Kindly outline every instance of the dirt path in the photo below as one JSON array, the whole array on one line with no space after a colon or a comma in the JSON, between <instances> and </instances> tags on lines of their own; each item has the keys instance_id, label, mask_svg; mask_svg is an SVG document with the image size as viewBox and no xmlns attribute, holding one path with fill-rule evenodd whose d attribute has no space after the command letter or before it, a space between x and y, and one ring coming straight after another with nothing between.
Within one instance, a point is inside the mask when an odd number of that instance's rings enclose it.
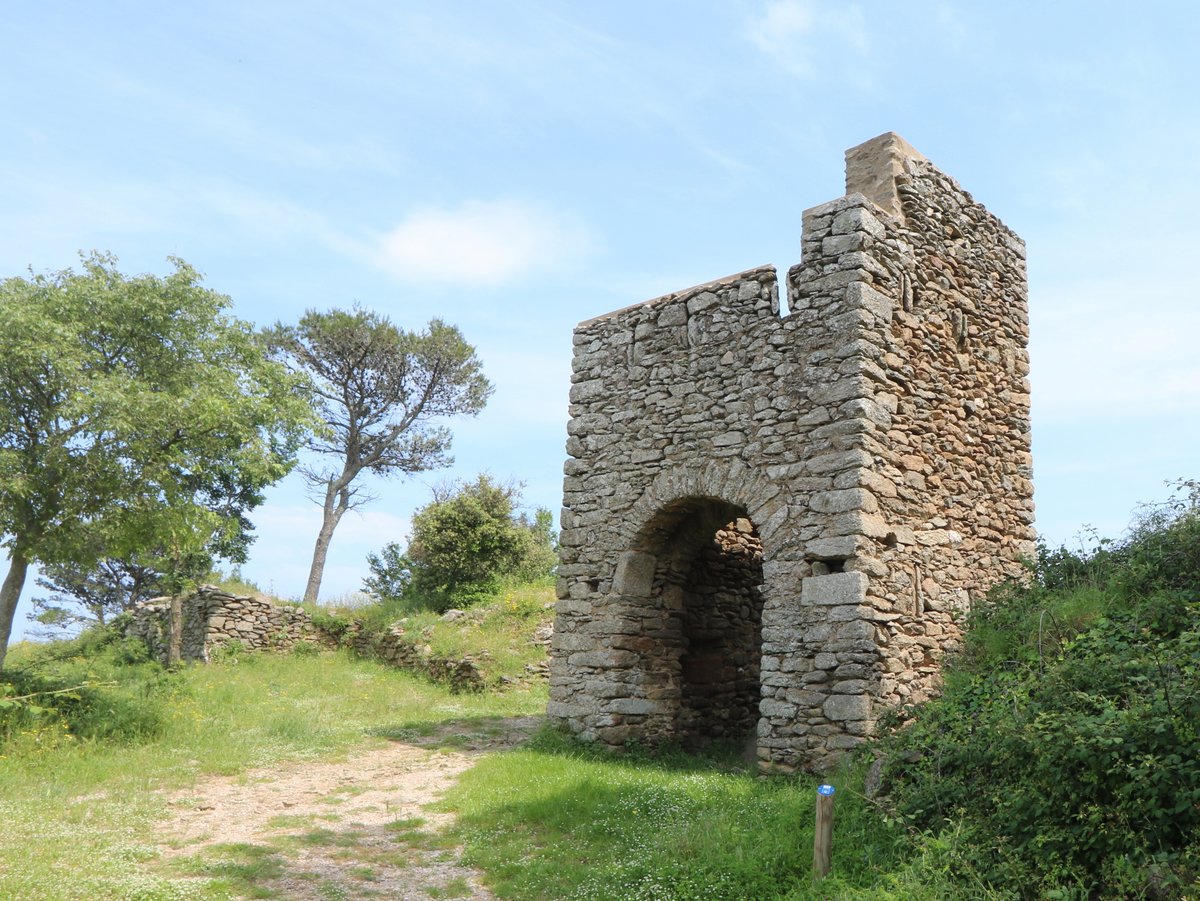
<instances>
[{"instance_id":1,"label":"dirt path","mask_svg":"<svg viewBox=\"0 0 1200 901\"><path fill-rule=\"evenodd\" d=\"M274 891L274 897L304 901L345 901L352 899L492 899L475 872L458 864L460 849L446 844L439 835L452 817L425 809L485 752L521 744L540 724L540 717L525 717L472 723L469 735L456 731L452 723L435 736L412 743L398 742L362 750L338 762L301 762L249 771L236 777L213 778L169 799L174 812L162 829L167 858L203 874L233 876L241 889Z\"/></svg>"}]
</instances>

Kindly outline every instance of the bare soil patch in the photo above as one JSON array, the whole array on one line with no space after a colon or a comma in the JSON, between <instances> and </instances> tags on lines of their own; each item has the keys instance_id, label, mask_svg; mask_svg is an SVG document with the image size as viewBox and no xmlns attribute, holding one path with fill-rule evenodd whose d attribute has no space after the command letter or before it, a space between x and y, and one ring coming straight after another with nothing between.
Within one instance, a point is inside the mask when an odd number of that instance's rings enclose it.
<instances>
[{"instance_id":1,"label":"bare soil patch","mask_svg":"<svg viewBox=\"0 0 1200 901\"><path fill-rule=\"evenodd\" d=\"M256 890L299 901L329 901L333 899L492 899L475 872L459 864L460 850L441 837L452 816L427 810L480 755L522 743L541 724L540 716L451 723L429 736L412 736L357 750L342 760L292 762L276 767L254 769L234 777L213 777L168 798L173 812L162 831L168 865L183 865L194 873L220 874L235 871Z\"/></svg>"}]
</instances>

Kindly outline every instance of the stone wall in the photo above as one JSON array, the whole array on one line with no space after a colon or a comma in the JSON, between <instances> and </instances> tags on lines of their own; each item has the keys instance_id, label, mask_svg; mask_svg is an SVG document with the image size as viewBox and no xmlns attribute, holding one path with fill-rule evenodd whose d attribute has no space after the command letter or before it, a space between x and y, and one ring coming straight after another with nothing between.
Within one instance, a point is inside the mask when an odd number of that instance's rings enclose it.
<instances>
[{"instance_id":1,"label":"stone wall","mask_svg":"<svg viewBox=\"0 0 1200 901\"><path fill-rule=\"evenodd\" d=\"M896 135L887 134L847 152L847 196L805 212L801 263L787 274L787 310L780 309L776 272L765 266L580 323L576 331L562 521L559 600L552 653L550 715L586 738L617 745L627 740L701 742L751 732L764 769L819 767L865 739L883 707L923 698L936 687L939 658L959 637L955 617L992 584L1018 572L1033 543L1024 247L1019 238ZM734 551L730 536L747 538Z\"/></svg>"},{"instance_id":2,"label":"stone wall","mask_svg":"<svg viewBox=\"0 0 1200 901\"><path fill-rule=\"evenodd\" d=\"M364 631L359 623L354 621L340 638L331 637L314 624L306 611L298 605L275 604L262 597L233 595L212 586L202 586L195 594L181 599L182 623L181 660L207 662L216 649L233 641L246 650L290 651L298 642L309 642L328 647L346 646L363 656L373 658L392 666L417 672L460 691L482 690L486 684L474 661L469 658L452 658L434 654L424 643L407 636L400 625L376 633ZM168 662L171 598L162 597L136 605L125 634L145 641L154 657L164 663Z\"/></svg>"},{"instance_id":3,"label":"stone wall","mask_svg":"<svg viewBox=\"0 0 1200 901\"><path fill-rule=\"evenodd\" d=\"M395 667L419 672L434 680L445 684L455 691L480 691L486 688L485 680L471 657L453 658L436 654L422 642L410 637L402 626L396 625L378 633L366 632L355 622L345 638L347 645L360 655L373 658Z\"/></svg>"},{"instance_id":4,"label":"stone wall","mask_svg":"<svg viewBox=\"0 0 1200 901\"><path fill-rule=\"evenodd\" d=\"M683 601L679 635L672 637L682 652L679 660L682 689L679 731L685 742L700 743L714 739L740 738L756 726L758 715L761 647L762 583L762 545L749 520L741 517L715 529L702 521L689 527L701 545L692 556L692 565L684 571L663 574L681 589Z\"/></svg>"},{"instance_id":5,"label":"stone wall","mask_svg":"<svg viewBox=\"0 0 1200 901\"><path fill-rule=\"evenodd\" d=\"M316 642L325 639L313 625L307 613L299 606L274 604L261 597L232 595L212 586L202 586L195 594L181 599L182 625L181 659L207 662L212 651L228 642L237 642L248 650L289 650L300 641ZM167 663L170 637L170 618L171 598L156 598L135 606L126 634L144 640L155 658Z\"/></svg>"}]
</instances>

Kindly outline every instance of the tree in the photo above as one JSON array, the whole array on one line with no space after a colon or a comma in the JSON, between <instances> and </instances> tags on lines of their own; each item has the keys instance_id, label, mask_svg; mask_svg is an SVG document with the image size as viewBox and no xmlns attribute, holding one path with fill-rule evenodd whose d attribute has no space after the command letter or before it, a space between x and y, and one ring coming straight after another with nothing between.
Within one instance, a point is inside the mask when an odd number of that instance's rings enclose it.
<instances>
[{"instance_id":1,"label":"tree","mask_svg":"<svg viewBox=\"0 0 1200 901\"><path fill-rule=\"evenodd\" d=\"M471 483L454 483L435 490L434 500L413 515L411 539L404 554L396 543L388 543L378 555L371 554L367 561L373 575L364 581L364 589L378 597L408 596L420 605L442 610L454 603L466 603L496 591L500 579L511 574L529 580L550 574L556 561L555 542L550 511L539 508L533 519L514 512L521 498L518 485L497 483L484 474Z\"/></svg>"},{"instance_id":2,"label":"tree","mask_svg":"<svg viewBox=\"0 0 1200 901\"><path fill-rule=\"evenodd\" d=\"M194 491L197 502L217 516L222 527L214 532L206 545L196 547L184 555L162 545L142 547L131 557L117 559L106 556L103 547L97 544L85 563L75 562L43 565L36 585L52 593L47 597L33 597L31 619L41 624L48 635L74 632L83 626L104 625L111 617L134 607L137 603L160 595L180 594L212 573L217 557L237 566L248 560L248 549L255 539L248 513L265 500L261 487L239 479L235 467L219 460L203 474L187 474L181 483Z\"/></svg>"},{"instance_id":3,"label":"tree","mask_svg":"<svg viewBox=\"0 0 1200 901\"><path fill-rule=\"evenodd\" d=\"M32 599L33 614L31 618L43 625L49 633L73 632L78 628L97 624L103 626L114 616L130 609L138 603L165 593L163 574L153 566L137 562L102 558L91 564L65 563L44 565L36 584L50 593L49 597L36 597Z\"/></svg>"},{"instance_id":4,"label":"tree","mask_svg":"<svg viewBox=\"0 0 1200 901\"><path fill-rule=\"evenodd\" d=\"M265 346L250 325L225 314L230 299L201 286L199 274L182 260L172 259L174 271L166 276L123 277L111 255L83 256L81 269L0 281L0 539L11 561L0 592L0 666L29 564L93 566L101 555L123 561L148 548L161 548L165 558L179 565L208 548L236 548L245 523L235 514L250 507L263 488L289 472L304 428L313 418L291 374L265 354ZM221 515L218 498L230 499L235 515Z\"/></svg>"},{"instance_id":5,"label":"tree","mask_svg":"<svg viewBox=\"0 0 1200 901\"><path fill-rule=\"evenodd\" d=\"M451 436L447 429L430 425L431 419L459 414L475 415L483 408L492 390L472 346L466 343L458 329L434 318L420 334L399 329L384 317L357 308L352 311L307 312L296 327L277 324L269 337L280 358L311 379L312 403L326 426L311 437L309 450L332 461L328 466L304 466L300 468L323 512L304 598L308 602L316 602L331 538L344 513L371 500L357 481L364 472L381 476L422 471L448 465Z\"/></svg>"}]
</instances>

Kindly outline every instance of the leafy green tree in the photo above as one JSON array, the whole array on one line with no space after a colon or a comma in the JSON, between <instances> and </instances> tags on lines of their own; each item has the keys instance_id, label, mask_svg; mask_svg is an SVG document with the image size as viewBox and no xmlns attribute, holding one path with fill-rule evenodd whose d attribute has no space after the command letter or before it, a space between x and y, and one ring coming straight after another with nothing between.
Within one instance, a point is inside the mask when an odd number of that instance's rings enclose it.
<instances>
[{"instance_id":1,"label":"leafy green tree","mask_svg":"<svg viewBox=\"0 0 1200 901\"><path fill-rule=\"evenodd\" d=\"M429 421L458 414L476 415L484 406L492 390L472 346L466 343L458 329L433 318L423 332L409 332L396 327L387 318L357 308L349 312L335 309L328 312L308 311L295 327L277 323L269 337L279 357L311 380L312 401L326 427L313 435L307 448L330 463L299 468L323 512L304 598L309 603L317 600L331 538L344 513L371 500L358 480L365 472L380 476L423 471L448 465L451 436L447 428L432 426Z\"/></svg>"},{"instance_id":2,"label":"leafy green tree","mask_svg":"<svg viewBox=\"0 0 1200 901\"><path fill-rule=\"evenodd\" d=\"M371 575L364 579L363 588L369 595L382 600L392 600L402 598L408 590L412 577L412 563L400 545L395 542L390 542L381 549L380 554L369 554L367 560Z\"/></svg>"},{"instance_id":3,"label":"leafy green tree","mask_svg":"<svg viewBox=\"0 0 1200 901\"><path fill-rule=\"evenodd\" d=\"M178 593L212 575L217 557L238 566L248 560L248 550L255 538L248 513L263 502L261 487L240 480L235 468L219 460L204 475L190 474L184 478L184 485L195 490L195 498L218 518L223 527L213 534L207 545L180 556L163 546L141 548L134 556L122 559L109 558L98 545L83 563L75 561L42 566L36 584L51 594L33 598L30 619L41 624L48 635L60 635L93 625L104 625L112 616L128 610L140 602L156 596Z\"/></svg>"},{"instance_id":4,"label":"leafy green tree","mask_svg":"<svg viewBox=\"0 0 1200 901\"><path fill-rule=\"evenodd\" d=\"M148 548L161 548L166 559L178 565L208 548L235 547L244 525L237 515L222 515L214 497L241 498L234 505L244 512L265 486L282 477L294 463L294 451L312 416L291 374L266 356L263 343L249 325L228 315L229 298L201 286L200 274L179 259L168 276L123 276L111 255L84 256L81 269L0 281L0 539L11 559L0 593L0 666L30 563L93 565L100 555L127 560Z\"/></svg>"},{"instance_id":5,"label":"leafy green tree","mask_svg":"<svg viewBox=\"0 0 1200 901\"><path fill-rule=\"evenodd\" d=\"M436 490L434 500L413 515L411 539L404 554L396 543L387 544L379 555L370 555L367 561L372 574L363 584L370 594L383 598L408 597L418 605L442 610L454 604L465 604L495 591L501 578L511 575L531 579L550 574L557 556L550 512L540 508L532 520L514 511L521 496L517 485L497 483L484 474L471 483L455 483Z\"/></svg>"}]
</instances>

